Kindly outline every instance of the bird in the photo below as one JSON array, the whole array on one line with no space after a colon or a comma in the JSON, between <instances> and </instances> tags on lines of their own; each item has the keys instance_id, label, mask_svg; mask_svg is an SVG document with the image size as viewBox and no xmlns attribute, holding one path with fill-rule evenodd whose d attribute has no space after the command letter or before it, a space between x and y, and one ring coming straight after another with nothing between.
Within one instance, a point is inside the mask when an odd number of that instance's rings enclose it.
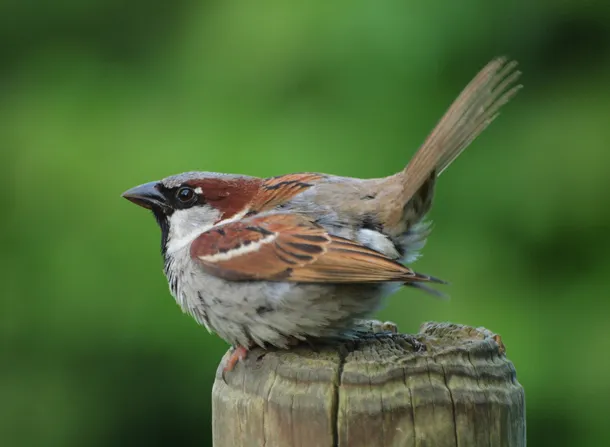
<instances>
[{"instance_id":1,"label":"bird","mask_svg":"<svg viewBox=\"0 0 610 447\"><path fill-rule=\"evenodd\" d=\"M122 194L124 198L151 211L161 231L161 251L170 291L181 309L232 346L231 353L223 368L223 373L230 371L255 347L285 349L302 342L348 337L357 322L371 316L389 296L404 286L439 294L431 285L446 283L435 277L419 273L406 266L416 260L431 231L431 224L425 218L431 207L437 179L465 148L497 117L500 108L510 100L522 86L516 82L520 76L516 62L499 56L483 67L453 102L403 170L387 177L364 179L311 172L293 173L264 178L245 175L195 171L178 174L131 188Z\"/></svg>"}]
</instances>

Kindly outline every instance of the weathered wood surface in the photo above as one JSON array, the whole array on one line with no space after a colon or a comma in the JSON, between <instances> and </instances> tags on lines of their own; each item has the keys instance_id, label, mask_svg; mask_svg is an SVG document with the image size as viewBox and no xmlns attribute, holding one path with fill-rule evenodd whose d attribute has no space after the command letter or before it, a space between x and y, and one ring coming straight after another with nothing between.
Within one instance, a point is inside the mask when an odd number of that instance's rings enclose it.
<instances>
[{"instance_id":1,"label":"weathered wood surface","mask_svg":"<svg viewBox=\"0 0 610 447\"><path fill-rule=\"evenodd\" d=\"M212 390L214 447L264 446L269 447L317 447L460 446L525 447L525 392L517 381L514 367L507 357L500 337L483 328L473 328L449 323L425 323L415 336L389 333L370 335L348 343L311 348L299 347L289 351L273 351L251 350L249 357L222 378L220 366Z\"/></svg>"}]
</instances>

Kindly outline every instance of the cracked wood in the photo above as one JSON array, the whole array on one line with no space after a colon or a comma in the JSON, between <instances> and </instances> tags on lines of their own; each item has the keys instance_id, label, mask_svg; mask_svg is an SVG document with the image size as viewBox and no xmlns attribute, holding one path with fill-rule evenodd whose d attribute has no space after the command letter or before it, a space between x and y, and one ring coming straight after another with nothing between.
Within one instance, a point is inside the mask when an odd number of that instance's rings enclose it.
<instances>
[{"instance_id":1,"label":"cracked wood","mask_svg":"<svg viewBox=\"0 0 610 447\"><path fill-rule=\"evenodd\" d=\"M315 347L298 347L288 351L263 351L257 348L222 381L218 372L212 395L214 446L342 447L437 446L482 446L525 447L525 404L523 387L517 382L515 368L506 357L501 338L485 329L446 323L425 323L418 335L390 334L368 334L353 342Z\"/></svg>"}]
</instances>

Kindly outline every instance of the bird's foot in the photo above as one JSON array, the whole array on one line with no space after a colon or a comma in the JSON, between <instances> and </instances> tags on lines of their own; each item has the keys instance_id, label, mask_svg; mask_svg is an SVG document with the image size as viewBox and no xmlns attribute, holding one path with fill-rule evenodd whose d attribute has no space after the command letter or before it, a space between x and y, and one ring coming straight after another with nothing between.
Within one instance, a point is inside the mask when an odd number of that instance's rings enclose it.
<instances>
[{"instance_id":1,"label":"bird's foot","mask_svg":"<svg viewBox=\"0 0 610 447\"><path fill-rule=\"evenodd\" d=\"M233 347L231 354L224 364L222 374L223 380L226 382L225 376L227 372L231 372L234 368L237 363L242 360L245 359L248 353L248 348L239 345Z\"/></svg>"},{"instance_id":2,"label":"bird's foot","mask_svg":"<svg viewBox=\"0 0 610 447\"><path fill-rule=\"evenodd\" d=\"M386 336L390 336L398 333L398 327L395 322L387 321L383 322L379 320L371 319L364 320L356 320L353 331L356 334L360 337L367 338L376 338Z\"/></svg>"},{"instance_id":3,"label":"bird's foot","mask_svg":"<svg viewBox=\"0 0 610 447\"><path fill-rule=\"evenodd\" d=\"M248 351L247 347L239 346L234 347L230 356L227 360L223 369L224 372L228 372L232 371L237 363L238 362L246 358Z\"/></svg>"}]
</instances>

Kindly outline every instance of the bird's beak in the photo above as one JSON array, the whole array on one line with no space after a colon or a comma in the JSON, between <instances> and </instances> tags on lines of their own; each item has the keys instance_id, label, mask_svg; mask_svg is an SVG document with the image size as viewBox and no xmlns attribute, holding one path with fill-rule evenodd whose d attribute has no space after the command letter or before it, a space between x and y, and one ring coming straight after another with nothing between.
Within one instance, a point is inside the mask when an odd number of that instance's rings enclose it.
<instances>
[{"instance_id":1,"label":"bird's beak","mask_svg":"<svg viewBox=\"0 0 610 447\"><path fill-rule=\"evenodd\" d=\"M168 207L167 201L164 195L160 191L158 187L160 182L151 182L149 183L143 184L130 189L123 193L122 196L132 202L147 209L160 208L164 209Z\"/></svg>"}]
</instances>

